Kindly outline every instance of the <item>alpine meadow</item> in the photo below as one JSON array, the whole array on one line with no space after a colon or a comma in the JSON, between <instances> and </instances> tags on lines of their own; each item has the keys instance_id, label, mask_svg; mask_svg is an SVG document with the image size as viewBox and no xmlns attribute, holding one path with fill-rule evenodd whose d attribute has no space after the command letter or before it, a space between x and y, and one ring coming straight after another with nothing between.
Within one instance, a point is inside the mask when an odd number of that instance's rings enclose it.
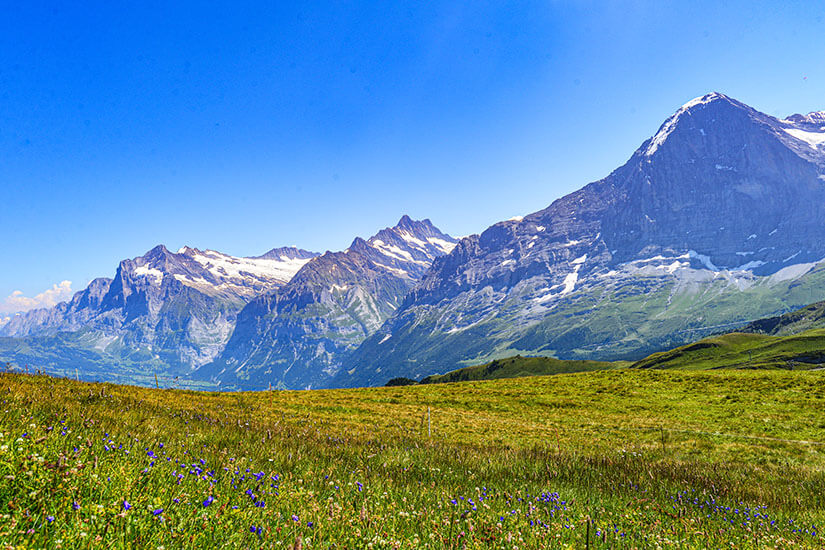
<instances>
[{"instance_id":1,"label":"alpine meadow","mask_svg":"<svg viewBox=\"0 0 825 550\"><path fill-rule=\"evenodd\" d=\"M82 5L17 4L0 21L0 549L34 549L537 550L542 549L693 550L825 549L825 5L802 2L451 2L155 3L120 5L93 1Z\"/></svg>"}]
</instances>

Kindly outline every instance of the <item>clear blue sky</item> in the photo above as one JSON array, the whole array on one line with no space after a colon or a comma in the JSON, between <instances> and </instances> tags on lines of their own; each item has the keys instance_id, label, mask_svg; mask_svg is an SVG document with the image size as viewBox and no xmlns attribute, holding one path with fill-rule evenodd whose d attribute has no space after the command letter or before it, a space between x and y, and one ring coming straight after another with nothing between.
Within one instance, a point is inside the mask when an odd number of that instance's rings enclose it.
<instances>
[{"instance_id":1,"label":"clear blue sky","mask_svg":"<svg viewBox=\"0 0 825 550\"><path fill-rule=\"evenodd\" d=\"M724 92L772 115L825 109L825 5L821 2L680 2L542 1L538 2L401 3L397 2L225 2L223 7L206 7L200 2L80 3L72 7L59 2L21 2L5 8L0 23L0 248L0 303L16 289L31 297L67 279L77 291L95 276L112 276L119 260L141 254L156 244L210 248L237 255L257 255L273 247L292 244L318 251L344 249L356 235L367 236L407 215L426 218L454 236L479 232L496 221L543 208L557 197L610 173L683 102L712 90Z\"/></svg>"}]
</instances>

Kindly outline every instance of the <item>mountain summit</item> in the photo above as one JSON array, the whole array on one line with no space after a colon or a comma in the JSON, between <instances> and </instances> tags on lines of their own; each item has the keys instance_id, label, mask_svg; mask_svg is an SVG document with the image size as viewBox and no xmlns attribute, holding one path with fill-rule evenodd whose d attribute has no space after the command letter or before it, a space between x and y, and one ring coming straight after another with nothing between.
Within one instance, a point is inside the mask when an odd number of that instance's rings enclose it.
<instances>
[{"instance_id":1,"label":"mountain summit","mask_svg":"<svg viewBox=\"0 0 825 550\"><path fill-rule=\"evenodd\" d=\"M779 120L719 93L711 93L684 104L622 166L605 178L553 202L549 207L519 219L497 223L480 234L463 239L450 254L438 260L389 321L355 351L333 385L377 384L395 376L419 377L518 352L573 358L632 358L693 337L697 330L717 324L741 322L812 301L825 292L801 286L801 278L819 273L818 262L825 257L825 125L819 126L819 113Z\"/></svg>"},{"instance_id":2,"label":"mountain summit","mask_svg":"<svg viewBox=\"0 0 825 550\"><path fill-rule=\"evenodd\" d=\"M434 259L449 253L457 241L436 228L429 220L416 221L404 215L395 226L383 229L368 239L356 238L344 252L328 252L308 262L286 286L252 301L241 311L235 330L223 353L203 371L224 386L247 388L267 387L271 383L276 387L303 388L327 384L339 370L345 356L382 325L397 309L406 295L429 269Z\"/></svg>"}]
</instances>

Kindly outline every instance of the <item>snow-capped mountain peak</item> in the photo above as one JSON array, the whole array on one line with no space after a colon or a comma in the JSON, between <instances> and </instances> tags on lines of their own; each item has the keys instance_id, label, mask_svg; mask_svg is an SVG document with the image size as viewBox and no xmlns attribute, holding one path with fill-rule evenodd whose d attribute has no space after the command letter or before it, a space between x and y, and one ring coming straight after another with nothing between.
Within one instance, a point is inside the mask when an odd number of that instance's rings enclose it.
<instances>
[{"instance_id":1,"label":"snow-capped mountain peak","mask_svg":"<svg viewBox=\"0 0 825 550\"><path fill-rule=\"evenodd\" d=\"M437 258L443 256L455 246L456 240L441 232L428 220L416 221L404 215L395 226L383 229L367 240L357 236L345 251L326 253L308 262L287 285L270 294L260 296L247 305L240 314L236 330L221 356L205 368L225 384L237 384L247 388L252 380L259 385L265 379L291 387L308 387L327 382L339 369L342 356L375 331L401 304L408 291L417 284Z\"/></svg>"},{"instance_id":2,"label":"snow-capped mountain peak","mask_svg":"<svg viewBox=\"0 0 825 550\"><path fill-rule=\"evenodd\" d=\"M807 124L825 126L825 111L816 111L806 114L808 115L798 114L792 115L781 121L784 122L798 124ZM819 129L825 130L825 128L821 128Z\"/></svg>"},{"instance_id":3,"label":"snow-capped mountain peak","mask_svg":"<svg viewBox=\"0 0 825 550\"><path fill-rule=\"evenodd\" d=\"M825 268L817 263L825 257L825 149L819 140L825 136L818 112L779 120L720 93L710 93L683 104L623 165L601 180L592 183L519 220L500 221L477 236L466 237L448 255L438 259L385 325L348 357L334 385L359 385L382 382L396 375L415 378L506 353L527 352L571 358L622 358L651 351L663 341L681 341L710 324L704 314L712 309L717 323L734 323L745 315L765 314L781 304L825 297L820 287L801 298L792 281Z\"/></svg>"},{"instance_id":4,"label":"snow-capped mountain peak","mask_svg":"<svg viewBox=\"0 0 825 550\"><path fill-rule=\"evenodd\" d=\"M183 284L210 295L242 299L249 299L263 292L267 292L285 284L312 258L318 254L295 248L274 249L264 255L256 257L237 257L213 250L200 250L186 245L173 254L164 245L158 245L143 256L121 262L121 271L143 285L162 286L165 277L171 277Z\"/></svg>"},{"instance_id":5,"label":"snow-capped mountain peak","mask_svg":"<svg viewBox=\"0 0 825 550\"><path fill-rule=\"evenodd\" d=\"M366 245L370 247L385 257L390 263L403 262L410 263L428 267L436 257L449 253L456 244L456 240L440 231L427 219L416 221L404 215L395 226L383 229L366 241ZM393 265L395 269L401 266Z\"/></svg>"},{"instance_id":6,"label":"snow-capped mountain peak","mask_svg":"<svg viewBox=\"0 0 825 550\"><path fill-rule=\"evenodd\" d=\"M804 115L798 114L792 115L780 121L783 125L781 129L787 134L798 140L802 141L816 151L825 151L825 111L818 111Z\"/></svg>"},{"instance_id":7,"label":"snow-capped mountain peak","mask_svg":"<svg viewBox=\"0 0 825 550\"><path fill-rule=\"evenodd\" d=\"M696 111L711 103L718 101L725 101L731 103L735 103L727 96L717 92L712 92L705 95L692 99L684 104L670 117L665 122L649 142L644 152L644 156L652 156L661 147L677 126L677 125L683 117L692 115Z\"/></svg>"}]
</instances>

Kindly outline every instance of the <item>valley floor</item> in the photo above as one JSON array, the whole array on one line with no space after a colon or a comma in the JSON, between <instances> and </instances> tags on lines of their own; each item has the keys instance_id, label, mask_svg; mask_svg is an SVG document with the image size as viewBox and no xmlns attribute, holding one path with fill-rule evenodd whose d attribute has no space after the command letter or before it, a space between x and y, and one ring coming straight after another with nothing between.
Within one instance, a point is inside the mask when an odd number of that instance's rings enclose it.
<instances>
[{"instance_id":1,"label":"valley floor","mask_svg":"<svg viewBox=\"0 0 825 550\"><path fill-rule=\"evenodd\" d=\"M309 548L822 548L825 544L820 529L825 518L825 373L818 371L652 371L619 369L557 376L401 387L297 392L217 393L149 389L16 374L0 374L0 544L12 547L83 548L100 546L153 548L256 547Z\"/></svg>"}]
</instances>

